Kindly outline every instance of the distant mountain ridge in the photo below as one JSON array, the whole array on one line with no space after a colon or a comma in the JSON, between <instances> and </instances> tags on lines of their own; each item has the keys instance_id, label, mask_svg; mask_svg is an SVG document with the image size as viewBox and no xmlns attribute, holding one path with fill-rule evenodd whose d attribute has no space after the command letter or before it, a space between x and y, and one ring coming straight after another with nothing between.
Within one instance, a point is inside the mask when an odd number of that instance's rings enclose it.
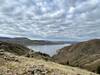
<instances>
[{"instance_id":1,"label":"distant mountain ridge","mask_svg":"<svg viewBox=\"0 0 100 75\"><path fill-rule=\"evenodd\" d=\"M15 43L23 45L47 45L60 44L67 44L78 43L74 41L55 41L41 40L33 40L23 37L17 37L13 38L5 37L0 37L0 41L8 42Z\"/></svg>"}]
</instances>

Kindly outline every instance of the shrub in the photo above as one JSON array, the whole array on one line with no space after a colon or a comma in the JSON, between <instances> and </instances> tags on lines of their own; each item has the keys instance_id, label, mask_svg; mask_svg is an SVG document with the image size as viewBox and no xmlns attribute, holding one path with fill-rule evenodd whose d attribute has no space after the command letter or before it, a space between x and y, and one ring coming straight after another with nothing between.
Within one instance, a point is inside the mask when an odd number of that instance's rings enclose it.
<instances>
[{"instance_id":1,"label":"shrub","mask_svg":"<svg viewBox=\"0 0 100 75\"><path fill-rule=\"evenodd\" d=\"M100 74L100 66L98 66L97 69L97 73Z\"/></svg>"}]
</instances>

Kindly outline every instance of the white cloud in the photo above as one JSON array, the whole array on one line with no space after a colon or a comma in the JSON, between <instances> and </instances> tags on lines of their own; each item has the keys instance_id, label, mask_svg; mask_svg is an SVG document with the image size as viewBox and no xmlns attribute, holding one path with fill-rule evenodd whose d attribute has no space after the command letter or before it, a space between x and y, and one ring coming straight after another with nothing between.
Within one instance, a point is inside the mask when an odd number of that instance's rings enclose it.
<instances>
[{"instance_id":1,"label":"white cloud","mask_svg":"<svg viewBox=\"0 0 100 75\"><path fill-rule=\"evenodd\" d=\"M99 6L100 1L98 0L62 0L25 0L0 0L0 6L1 4L0 11L0 34L1 36L5 35L10 36L24 36L32 38L38 38L51 39L55 38L55 39L59 38L60 39L66 39L67 41L67 37L70 40L84 40L92 38L100 37L100 24L100 15L99 17L100 9L100 4Z\"/></svg>"}]
</instances>

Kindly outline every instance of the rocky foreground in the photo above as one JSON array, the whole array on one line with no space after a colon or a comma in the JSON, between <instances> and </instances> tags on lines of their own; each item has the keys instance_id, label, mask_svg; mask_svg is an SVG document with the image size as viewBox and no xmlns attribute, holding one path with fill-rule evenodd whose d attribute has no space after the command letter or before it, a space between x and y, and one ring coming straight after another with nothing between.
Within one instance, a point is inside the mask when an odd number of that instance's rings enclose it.
<instances>
[{"instance_id":1,"label":"rocky foreground","mask_svg":"<svg viewBox=\"0 0 100 75\"><path fill-rule=\"evenodd\" d=\"M80 70L79 68L75 68L67 66L65 66L52 62L41 59L31 58L26 57L22 56L17 56L11 53L7 52L6 52L1 49L0 52L0 75L97 75L97 74L90 72L89 72L85 70Z\"/></svg>"}]
</instances>

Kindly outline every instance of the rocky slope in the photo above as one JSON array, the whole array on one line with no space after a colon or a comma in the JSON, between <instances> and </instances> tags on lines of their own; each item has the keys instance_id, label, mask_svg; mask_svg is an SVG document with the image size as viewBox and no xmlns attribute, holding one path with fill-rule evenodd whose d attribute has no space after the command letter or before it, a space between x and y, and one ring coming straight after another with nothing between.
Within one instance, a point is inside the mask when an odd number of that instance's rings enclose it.
<instances>
[{"instance_id":1,"label":"rocky slope","mask_svg":"<svg viewBox=\"0 0 100 75\"><path fill-rule=\"evenodd\" d=\"M59 50L58 54L54 55L53 57L56 62L67 65L75 66L79 67L84 68L91 71L100 73L100 69L98 72L98 70L100 67L100 39L93 39L95 40L84 41L86 42L81 42L77 44L74 44L70 46L67 46Z\"/></svg>"},{"instance_id":2,"label":"rocky slope","mask_svg":"<svg viewBox=\"0 0 100 75\"><path fill-rule=\"evenodd\" d=\"M70 66L64 66L50 61L46 61L41 59L42 60L34 58L29 58L22 56L17 56L11 53L2 51L1 49L0 51L0 75L98 75L96 74L91 72L85 71L87 70L82 70L78 68L68 67Z\"/></svg>"},{"instance_id":3,"label":"rocky slope","mask_svg":"<svg viewBox=\"0 0 100 75\"><path fill-rule=\"evenodd\" d=\"M0 45L2 48L0 48L0 75L97 75L97 74L84 70L82 70L78 68L71 67L58 64L51 61L49 61L42 59L34 57L37 55L40 55L41 58L41 56L45 57L46 56L47 58L47 55L39 53L36 53L37 54L33 53L32 52L32 56L30 52L29 53L26 58L25 56L21 54L21 56L18 55L20 55L19 53L21 49L23 53L24 53L24 50L22 50L23 47L21 48L20 49L21 45L16 47L17 46L12 46L12 44L3 42L2 44L0 44ZM16 48L18 48L18 53L16 53L17 52L17 50ZM15 50L14 49L11 48L13 47L15 48ZM5 45L3 47L1 45ZM8 46L7 47L7 48L4 47ZM14 50L14 53L13 51ZM15 51L16 50L16 51L15 53ZM30 57L32 58L29 58Z\"/></svg>"},{"instance_id":4,"label":"rocky slope","mask_svg":"<svg viewBox=\"0 0 100 75\"><path fill-rule=\"evenodd\" d=\"M25 55L30 52L30 49L27 48L21 45L17 44L4 42L0 41L0 49L4 50L4 51L12 53L18 55Z\"/></svg>"},{"instance_id":5,"label":"rocky slope","mask_svg":"<svg viewBox=\"0 0 100 75\"><path fill-rule=\"evenodd\" d=\"M44 53L36 52L35 53L32 49L31 51L30 49L19 44L12 43L4 42L0 41L0 50L7 52L9 52L16 55L21 56L29 57L30 58L34 58L34 57L38 59L40 59L51 60L51 57L48 55Z\"/></svg>"}]
</instances>

